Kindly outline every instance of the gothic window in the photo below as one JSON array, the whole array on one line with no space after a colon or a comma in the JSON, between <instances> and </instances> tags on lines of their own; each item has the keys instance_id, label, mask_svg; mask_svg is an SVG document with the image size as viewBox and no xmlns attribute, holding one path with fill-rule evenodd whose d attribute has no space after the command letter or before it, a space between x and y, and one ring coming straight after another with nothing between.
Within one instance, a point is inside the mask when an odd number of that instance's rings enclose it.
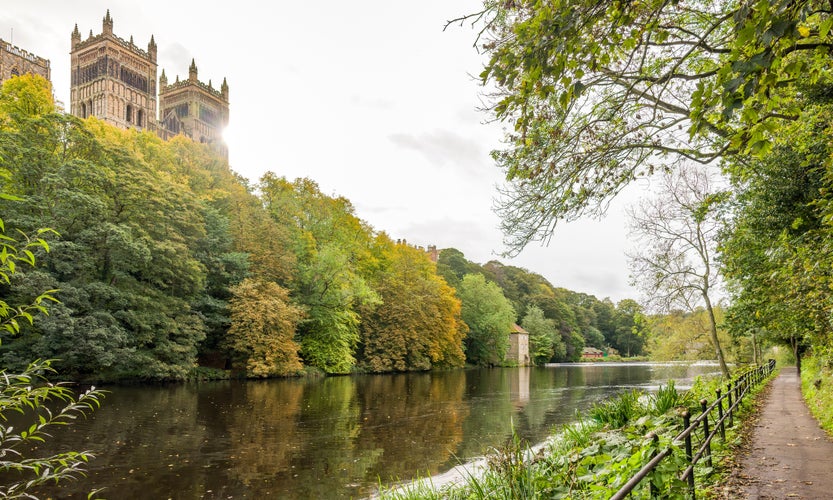
<instances>
[{"instance_id":1,"label":"gothic window","mask_svg":"<svg viewBox=\"0 0 833 500\"><path fill-rule=\"evenodd\" d=\"M143 110L139 109L137 112L137 117L136 122L137 126L142 127L143 125Z\"/></svg>"},{"instance_id":2,"label":"gothic window","mask_svg":"<svg viewBox=\"0 0 833 500\"><path fill-rule=\"evenodd\" d=\"M133 110L132 106L128 104L126 108L126 119L127 123L132 123L132 120Z\"/></svg>"},{"instance_id":3,"label":"gothic window","mask_svg":"<svg viewBox=\"0 0 833 500\"><path fill-rule=\"evenodd\" d=\"M11 73L12 76L19 76L19 71L17 67L13 67L15 68L12 68Z\"/></svg>"},{"instance_id":4,"label":"gothic window","mask_svg":"<svg viewBox=\"0 0 833 500\"><path fill-rule=\"evenodd\" d=\"M81 105L81 111L80 109L81 117L83 118L87 118L87 108L86 103L82 102Z\"/></svg>"},{"instance_id":5,"label":"gothic window","mask_svg":"<svg viewBox=\"0 0 833 500\"><path fill-rule=\"evenodd\" d=\"M178 105L174 108L177 116L180 118L184 118L188 116L189 114L189 104L187 103L183 103Z\"/></svg>"}]
</instances>

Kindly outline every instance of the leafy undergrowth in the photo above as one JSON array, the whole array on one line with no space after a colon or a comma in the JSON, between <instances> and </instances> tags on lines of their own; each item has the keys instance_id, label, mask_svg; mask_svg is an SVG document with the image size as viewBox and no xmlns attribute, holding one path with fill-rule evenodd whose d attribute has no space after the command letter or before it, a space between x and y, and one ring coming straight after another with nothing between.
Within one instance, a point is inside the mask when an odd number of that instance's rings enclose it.
<instances>
[{"instance_id":1,"label":"leafy undergrowth","mask_svg":"<svg viewBox=\"0 0 833 500\"><path fill-rule=\"evenodd\" d=\"M817 355L802 360L801 381L803 395L811 412L828 434L833 436L833 360L824 356Z\"/></svg>"},{"instance_id":2,"label":"leafy undergrowth","mask_svg":"<svg viewBox=\"0 0 833 500\"><path fill-rule=\"evenodd\" d=\"M419 499L516 499L553 498L557 499L608 498L615 493L658 452L671 447L672 453L638 485L629 498L686 498L689 487L678 478L687 465L683 443L672 440L683 428L682 413L687 409L692 416L700 414L700 399L713 401L716 389L723 387L721 379L698 379L691 390L683 392L677 391L672 381L652 395L629 390L616 398L595 405L584 415L577 415L577 421L558 430L545 447L536 451L516 436L503 448L491 454L482 474L469 474L463 483L436 488L422 480L407 486L379 492L382 499L406 500ZM713 467L707 467L702 459L695 468L697 491L701 493L720 481L740 440L737 423L743 419L754 399L746 397L735 418L736 428L726 427L726 441L717 436L712 442ZM702 442L703 432L698 430L692 439L695 452ZM753 389L753 394L760 390L762 384Z\"/></svg>"}]
</instances>

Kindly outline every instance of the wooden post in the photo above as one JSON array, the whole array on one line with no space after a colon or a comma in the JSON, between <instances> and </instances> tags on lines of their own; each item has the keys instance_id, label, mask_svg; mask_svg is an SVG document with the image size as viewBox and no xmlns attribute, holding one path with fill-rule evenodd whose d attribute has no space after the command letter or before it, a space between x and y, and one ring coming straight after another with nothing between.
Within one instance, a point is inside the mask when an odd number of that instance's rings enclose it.
<instances>
[{"instance_id":1,"label":"wooden post","mask_svg":"<svg viewBox=\"0 0 833 500\"><path fill-rule=\"evenodd\" d=\"M723 416L723 406L721 396L721 391L719 388L716 390L716 394L718 405L718 418L721 437L724 443L726 439L725 432L725 428Z\"/></svg>"}]
</instances>

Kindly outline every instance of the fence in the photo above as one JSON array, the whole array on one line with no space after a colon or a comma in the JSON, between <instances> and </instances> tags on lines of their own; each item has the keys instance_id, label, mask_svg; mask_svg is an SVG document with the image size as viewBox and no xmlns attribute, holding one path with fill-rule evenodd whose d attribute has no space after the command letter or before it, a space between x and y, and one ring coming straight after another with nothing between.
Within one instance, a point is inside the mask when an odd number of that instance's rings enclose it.
<instances>
[{"instance_id":1,"label":"fence","mask_svg":"<svg viewBox=\"0 0 833 500\"><path fill-rule=\"evenodd\" d=\"M694 466L705 457L707 467L712 467L711 442L718 433L725 442L725 426L733 426L736 409L750 389L765 379L772 372L776 361L772 360L759 367L751 369L727 384L727 392L721 395L721 389L717 390L716 399L710 406L705 398L700 401L701 413L693 419L687 410L683 415L683 430L674 439L674 443L684 443L686 459L689 465L680 475L680 479L687 483L689 494L692 499L696 497L695 488ZM631 493L643 479L655 469L659 463L674 451L670 446L659 452L616 493L612 496L610 500L621 500ZM703 440L695 454L692 448L692 436L701 427L703 432ZM717 408L717 418L712 420L713 424L710 429L710 416ZM657 496L655 486L651 484L651 497ZM658 436L652 435L653 439L657 440ZM726 407L724 412L724 402L726 402Z\"/></svg>"}]
</instances>

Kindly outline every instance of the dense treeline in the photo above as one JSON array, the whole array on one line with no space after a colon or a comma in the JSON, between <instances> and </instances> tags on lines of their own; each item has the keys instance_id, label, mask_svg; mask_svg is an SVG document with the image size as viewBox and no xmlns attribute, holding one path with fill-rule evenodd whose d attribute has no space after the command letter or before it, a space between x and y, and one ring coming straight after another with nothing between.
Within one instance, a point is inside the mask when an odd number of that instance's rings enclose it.
<instances>
[{"instance_id":1,"label":"dense treeline","mask_svg":"<svg viewBox=\"0 0 833 500\"><path fill-rule=\"evenodd\" d=\"M530 333L530 356L538 363L553 361L574 361L580 359L583 347L592 347L626 356L643 355L650 332L642 307L634 300L626 299L615 304L609 299L600 300L594 296L555 287L541 276L518 267L504 265L494 260L482 265L468 261L462 253L454 248L441 251L436 270L450 284L463 292L473 286L471 282L474 276L483 276L481 287L493 282L501 289L503 297L514 312L515 321ZM490 310L497 310L502 304L491 305ZM470 332L469 337L469 347L475 336ZM465 317L466 302L464 298L463 305ZM479 292L482 297L486 292Z\"/></svg>"},{"instance_id":2,"label":"dense treeline","mask_svg":"<svg viewBox=\"0 0 833 500\"><path fill-rule=\"evenodd\" d=\"M833 348L833 329L831 321L831 305L833 301L833 255L830 243L833 239L833 216L831 162L833 156L831 120L833 116L832 82L827 78L821 83L800 89L799 99L803 102L803 110L799 119L784 127L772 138L773 150L764 158L737 158L728 167L735 194L731 205L733 220L723 237L722 250L725 271L733 296L727 319L733 335L753 344L764 342L789 345L798 361L804 351L810 349L829 365Z\"/></svg>"},{"instance_id":3,"label":"dense treeline","mask_svg":"<svg viewBox=\"0 0 833 500\"><path fill-rule=\"evenodd\" d=\"M46 290L54 290L61 303L50 307L49 316L23 329L19 337L2 343L3 366L19 368L35 358L57 358L56 368L79 377L177 379L193 376L196 367L237 368L252 376L296 374L305 364L327 372L407 370L464 365L462 341L466 331L455 292L438 277L426 253L396 244L358 219L348 200L326 196L308 178L289 182L270 173L253 187L202 146L181 137L166 142L149 133L118 130L94 119L80 120L55 109L47 81L28 76L7 80L0 95L0 166L8 199L0 201L5 223L26 233L45 227L51 251L38 256L35 270L21 270L0 293L11 303L23 303Z\"/></svg>"},{"instance_id":4,"label":"dense treeline","mask_svg":"<svg viewBox=\"0 0 833 500\"><path fill-rule=\"evenodd\" d=\"M403 371L504 363L510 330L516 322L529 330L535 362L577 360L584 346L618 349L622 354L641 354L645 340L640 329L641 311L634 301L612 302L554 287L541 276L495 262L477 266L454 249L444 250L436 266L424 251L390 239L360 220L348 199L324 195L311 179L288 180L269 172L254 186L233 173L223 160L183 136L164 142L151 133L120 130L94 119L81 120L55 109L47 81L26 75L6 82L0 95L0 166L7 198L0 201L5 224L27 233L43 228L52 251L37 256L37 268L20 270L0 292L9 303L24 303L46 290L55 290L60 302L51 307L48 315L0 346L3 365L18 369L33 359L56 359L55 368L75 377L105 379L180 379L234 369L255 377L297 374L307 366L328 373Z\"/></svg>"}]
</instances>

